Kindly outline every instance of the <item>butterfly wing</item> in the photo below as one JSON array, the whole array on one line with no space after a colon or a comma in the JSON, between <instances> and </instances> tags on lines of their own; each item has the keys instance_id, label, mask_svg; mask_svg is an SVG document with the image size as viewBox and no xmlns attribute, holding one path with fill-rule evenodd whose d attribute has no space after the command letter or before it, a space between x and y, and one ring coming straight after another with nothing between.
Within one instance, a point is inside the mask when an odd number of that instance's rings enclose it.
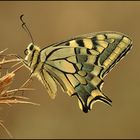
<instances>
[{"instance_id":1,"label":"butterfly wing","mask_svg":"<svg viewBox=\"0 0 140 140\"><path fill-rule=\"evenodd\" d=\"M46 81L51 84L50 88L55 95L56 91L56 84L55 82L59 83L60 87L71 96L77 95L79 103L79 107L85 112L91 109L93 104L97 101L101 101L108 104L111 104L111 100L102 92L103 79L105 76L116 64L130 49L132 45L132 41L126 36L120 33L112 32L100 32L100 33L84 35L85 36L76 37L72 39L51 45L41 50L41 61L44 63L41 74L43 78L42 73L48 73L53 81L46 77ZM55 88L55 92L53 91Z\"/></svg>"},{"instance_id":2,"label":"butterfly wing","mask_svg":"<svg viewBox=\"0 0 140 140\"><path fill-rule=\"evenodd\" d=\"M97 50L101 53L100 54L98 61L98 65L104 66L102 67L104 68L103 70L99 76L104 78L111 69L112 71L112 69L119 61L120 60L128 53L132 46L132 41L126 36L122 34L114 33L106 33L105 36L106 39L104 40L100 39L100 37L101 35L96 36L94 40L94 44L96 44L96 46Z\"/></svg>"}]
</instances>

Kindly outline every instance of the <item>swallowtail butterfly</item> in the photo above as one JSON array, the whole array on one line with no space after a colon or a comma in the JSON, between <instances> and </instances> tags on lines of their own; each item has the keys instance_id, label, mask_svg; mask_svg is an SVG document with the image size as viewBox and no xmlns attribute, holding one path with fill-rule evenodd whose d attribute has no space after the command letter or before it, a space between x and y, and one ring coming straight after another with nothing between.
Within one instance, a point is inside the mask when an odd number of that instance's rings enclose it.
<instances>
[{"instance_id":1,"label":"swallowtail butterfly","mask_svg":"<svg viewBox=\"0 0 140 140\"><path fill-rule=\"evenodd\" d=\"M70 39L53 44L41 49L33 43L29 44L25 52L26 56L24 60L24 64L29 68L31 72L31 76L36 76L42 83L46 89L52 99L54 99L56 95L57 91L57 83L60 88L70 96L76 95L78 99L80 109L84 111L85 113L92 109L92 106L95 102L100 101L109 105L111 105L111 100L106 96L102 90L102 87L104 82L104 78L107 74L126 54L130 50L132 46L132 40L124 34L116 32L109 31L105 32L101 32L78 36Z\"/></svg>"}]
</instances>

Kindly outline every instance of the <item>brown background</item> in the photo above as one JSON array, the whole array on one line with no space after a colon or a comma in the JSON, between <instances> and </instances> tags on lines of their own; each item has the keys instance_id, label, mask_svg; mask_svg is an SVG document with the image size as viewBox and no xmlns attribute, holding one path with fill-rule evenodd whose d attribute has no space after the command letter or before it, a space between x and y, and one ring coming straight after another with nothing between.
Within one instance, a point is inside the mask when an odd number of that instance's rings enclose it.
<instances>
[{"instance_id":1,"label":"brown background","mask_svg":"<svg viewBox=\"0 0 140 140\"><path fill-rule=\"evenodd\" d=\"M140 66L140 38L140 2L46 2L10 2L0 2L0 50L8 47L9 48L8 52L17 53L24 57L23 52L30 41L30 39L21 27L21 23L19 19L20 14L24 14L26 22L31 31L37 45L41 46L41 48L49 44L78 35L92 32L105 31L116 31L125 33L133 39L134 46L130 53L111 71L105 79L105 82L103 90L113 101L113 107L109 107L101 103L96 103L91 111L87 114L85 114L79 109L76 97L70 97L65 93L63 93L59 90L57 98L55 100L51 100L45 90L42 84L35 78L31 86L36 88L37 91L25 93L33 102L40 103L40 107L36 106L19 104L21 105L14 105L10 107L6 105L0 107L0 119L4 120L7 128L8 128L15 138L140 138L140 82L139 78ZM17 75L17 79L14 86L17 87L21 85L29 76L29 71L24 68ZM0 138L8 138L7 134L0 127Z\"/></svg>"}]
</instances>

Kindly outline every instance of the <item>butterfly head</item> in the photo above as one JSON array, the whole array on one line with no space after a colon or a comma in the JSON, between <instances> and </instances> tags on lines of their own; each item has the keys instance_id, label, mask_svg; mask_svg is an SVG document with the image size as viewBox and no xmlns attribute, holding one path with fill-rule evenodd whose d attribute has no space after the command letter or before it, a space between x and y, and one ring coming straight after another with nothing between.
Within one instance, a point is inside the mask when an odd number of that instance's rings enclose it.
<instances>
[{"instance_id":1,"label":"butterfly head","mask_svg":"<svg viewBox=\"0 0 140 140\"><path fill-rule=\"evenodd\" d=\"M26 55L25 60L27 65L30 66L31 62L32 64L33 59L35 56L36 55L39 53L40 50L41 49L32 43L30 43L25 50L24 53Z\"/></svg>"}]
</instances>

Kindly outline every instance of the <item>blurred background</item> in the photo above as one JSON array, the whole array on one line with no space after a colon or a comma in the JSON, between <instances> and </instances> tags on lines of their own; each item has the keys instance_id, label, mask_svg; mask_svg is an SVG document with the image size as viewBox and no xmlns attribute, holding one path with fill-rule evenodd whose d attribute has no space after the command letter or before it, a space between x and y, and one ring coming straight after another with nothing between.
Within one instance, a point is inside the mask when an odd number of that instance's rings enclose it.
<instances>
[{"instance_id":1,"label":"blurred background","mask_svg":"<svg viewBox=\"0 0 140 140\"><path fill-rule=\"evenodd\" d=\"M24 14L24 19L32 34L36 44L42 48L50 44L82 34L101 31L114 31L123 32L133 39L133 48L130 52L108 75L105 79L105 83L103 89L104 93L113 101L112 107L107 106L101 102L94 104L93 109L87 114L83 113L79 108L76 97L71 97L59 90L55 100L51 100L41 83L34 77L31 87L37 88L35 89L37 90L25 93L30 99L30 101L35 102L40 104L40 106L27 105L23 104L18 104L10 106L4 105L0 107L0 119L3 120L5 125L15 138L73 138L140 138L140 81L139 77L140 67L139 60L140 62L140 38L139 40L140 32L140 2L97 2L78 2L71 1L67 2L63 1L59 2L53 1L35 2L18 2L0 1L0 50L8 48L7 53L16 53L24 57L24 51L28 44L31 42L29 37L22 28L19 18L21 14ZM29 77L30 71L24 68L18 72L13 87L19 87ZM5 131L0 126L0 138L9 138Z\"/></svg>"}]
</instances>

